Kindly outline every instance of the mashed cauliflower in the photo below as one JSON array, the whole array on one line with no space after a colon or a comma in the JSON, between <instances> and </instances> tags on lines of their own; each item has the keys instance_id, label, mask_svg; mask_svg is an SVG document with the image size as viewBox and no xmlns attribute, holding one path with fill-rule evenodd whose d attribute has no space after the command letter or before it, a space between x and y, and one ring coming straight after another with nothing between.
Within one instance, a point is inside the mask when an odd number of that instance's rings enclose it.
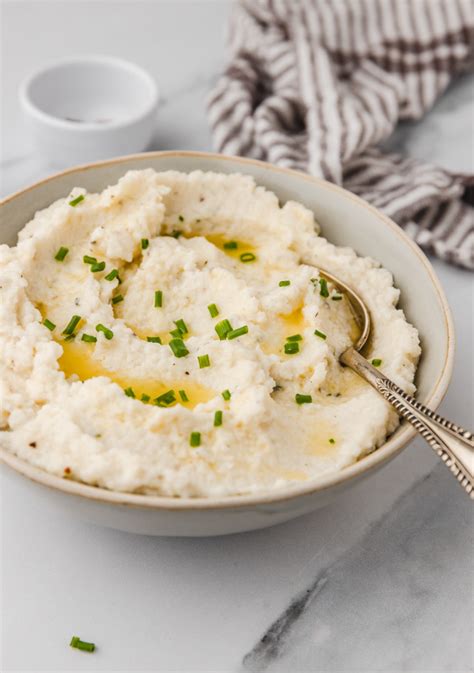
<instances>
[{"instance_id":1,"label":"mashed cauliflower","mask_svg":"<svg viewBox=\"0 0 474 673\"><path fill-rule=\"evenodd\" d=\"M312 212L296 202L279 203L277 197L246 176L209 173L156 172L149 170L128 172L118 183L95 195L78 188L36 215L20 233L17 247L0 246L0 445L30 463L53 474L118 491L175 496L217 496L261 492L344 468L382 443L399 422L395 411L367 384L338 363L338 357L358 334L347 300L319 275L322 267L358 289L370 309L375 324L369 357L381 360L380 368L407 392L414 392L413 379L420 350L417 333L396 307L399 294L389 272L370 259L358 257L350 248L338 248L319 236Z\"/></svg>"}]
</instances>

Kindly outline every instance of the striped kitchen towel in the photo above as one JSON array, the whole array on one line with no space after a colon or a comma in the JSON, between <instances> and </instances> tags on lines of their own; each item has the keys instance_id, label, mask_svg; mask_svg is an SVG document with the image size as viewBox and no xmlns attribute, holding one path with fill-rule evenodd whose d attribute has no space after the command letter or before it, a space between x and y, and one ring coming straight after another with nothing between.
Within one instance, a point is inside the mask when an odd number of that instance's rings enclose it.
<instances>
[{"instance_id":1,"label":"striped kitchen towel","mask_svg":"<svg viewBox=\"0 0 474 673\"><path fill-rule=\"evenodd\" d=\"M232 14L229 36L231 59L210 97L209 112L216 148L223 153L250 156L283 166L299 169L343 185L379 208L396 221L422 246L446 260L468 268L474 268L474 177L447 172L442 168L381 150L379 144L391 134L400 119L419 119L446 88L454 76L472 67L474 50L474 6L472 0L240 0ZM470 138L460 138L459 143L472 142Z\"/></svg>"}]
</instances>

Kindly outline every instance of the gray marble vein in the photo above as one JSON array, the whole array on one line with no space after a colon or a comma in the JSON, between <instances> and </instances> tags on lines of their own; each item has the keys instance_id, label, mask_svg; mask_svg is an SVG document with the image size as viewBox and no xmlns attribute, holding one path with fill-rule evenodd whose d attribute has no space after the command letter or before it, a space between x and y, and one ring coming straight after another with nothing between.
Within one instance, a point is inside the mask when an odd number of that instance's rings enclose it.
<instances>
[{"instance_id":1,"label":"gray marble vein","mask_svg":"<svg viewBox=\"0 0 474 673\"><path fill-rule=\"evenodd\" d=\"M331 672L354 671L395 673L431 671L456 672L473 670L471 639L474 615L472 605L473 578L472 567L473 520L471 503L460 491L454 481L446 478L445 469L440 464L428 475L419 480L368 532L353 548L317 577L272 625L259 642L243 659L243 668L254 671L285 672ZM444 576L451 577L448 586L439 580ZM451 552L455 547L458 555L454 558ZM433 641L439 641L439 647L433 648Z\"/></svg>"}]
</instances>

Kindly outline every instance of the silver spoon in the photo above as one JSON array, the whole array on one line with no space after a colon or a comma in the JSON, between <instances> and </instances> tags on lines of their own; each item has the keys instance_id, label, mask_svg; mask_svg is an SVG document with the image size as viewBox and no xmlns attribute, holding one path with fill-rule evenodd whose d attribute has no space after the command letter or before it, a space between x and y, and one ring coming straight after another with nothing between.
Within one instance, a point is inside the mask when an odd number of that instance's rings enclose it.
<instances>
[{"instance_id":1,"label":"silver spoon","mask_svg":"<svg viewBox=\"0 0 474 673\"><path fill-rule=\"evenodd\" d=\"M348 366L375 388L395 409L399 415L409 421L426 440L439 456L471 497L474 497L474 438L472 433L443 418L406 393L371 364L360 352L368 340L371 330L371 320L369 311L360 296L348 285L330 273L321 269L319 274L330 281L347 299L361 331L360 336L356 343L340 354L340 361Z\"/></svg>"}]
</instances>

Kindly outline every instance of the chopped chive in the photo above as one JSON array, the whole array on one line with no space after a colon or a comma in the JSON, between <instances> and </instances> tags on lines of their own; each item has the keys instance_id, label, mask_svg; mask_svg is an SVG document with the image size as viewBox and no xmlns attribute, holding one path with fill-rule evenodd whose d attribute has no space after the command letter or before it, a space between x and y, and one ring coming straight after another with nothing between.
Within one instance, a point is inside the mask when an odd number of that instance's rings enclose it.
<instances>
[{"instance_id":1,"label":"chopped chive","mask_svg":"<svg viewBox=\"0 0 474 673\"><path fill-rule=\"evenodd\" d=\"M179 215L178 218L180 222L184 222L184 217L181 215Z\"/></svg>"},{"instance_id":2,"label":"chopped chive","mask_svg":"<svg viewBox=\"0 0 474 673\"><path fill-rule=\"evenodd\" d=\"M181 331L177 328L171 331L170 330L170 335L174 337L175 338L182 338L183 335Z\"/></svg>"},{"instance_id":3,"label":"chopped chive","mask_svg":"<svg viewBox=\"0 0 474 673\"><path fill-rule=\"evenodd\" d=\"M93 652L95 649L95 644L90 642L82 641L79 637L73 636L70 642L70 646L74 648L79 649L83 651Z\"/></svg>"},{"instance_id":4,"label":"chopped chive","mask_svg":"<svg viewBox=\"0 0 474 673\"><path fill-rule=\"evenodd\" d=\"M314 332L315 335L324 340L327 338L326 334L316 329Z\"/></svg>"},{"instance_id":5,"label":"chopped chive","mask_svg":"<svg viewBox=\"0 0 474 673\"><path fill-rule=\"evenodd\" d=\"M299 343L296 341L292 341L294 342L289 342L285 343L284 348L285 355L286 354L295 354L299 352Z\"/></svg>"},{"instance_id":6,"label":"chopped chive","mask_svg":"<svg viewBox=\"0 0 474 673\"><path fill-rule=\"evenodd\" d=\"M53 331L56 327L56 326L53 322L46 318L44 318L42 322L42 323L48 330Z\"/></svg>"},{"instance_id":7,"label":"chopped chive","mask_svg":"<svg viewBox=\"0 0 474 673\"><path fill-rule=\"evenodd\" d=\"M248 333L248 326L244 325L227 333L227 339L230 340L238 337Z\"/></svg>"},{"instance_id":8,"label":"chopped chive","mask_svg":"<svg viewBox=\"0 0 474 673\"><path fill-rule=\"evenodd\" d=\"M75 315L73 315L69 322L63 331L62 334L68 335L72 335L74 331L81 319L81 316Z\"/></svg>"},{"instance_id":9,"label":"chopped chive","mask_svg":"<svg viewBox=\"0 0 474 673\"><path fill-rule=\"evenodd\" d=\"M377 358L372 360L371 359L371 363L374 367L378 367L382 364L382 360Z\"/></svg>"},{"instance_id":10,"label":"chopped chive","mask_svg":"<svg viewBox=\"0 0 474 673\"><path fill-rule=\"evenodd\" d=\"M290 280L283 280L279 282L279 287L283 287L290 286L291 283Z\"/></svg>"},{"instance_id":11,"label":"chopped chive","mask_svg":"<svg viewBox=\"0 0 474 673\"><path fill-rule=\"evenodd\" d=\"M210 366L210 360L209 355L205 354L206 355L198 356L199 367L201 368L205 368Z\"/></svg>"},{"instance_id":12,"label":"chopped chive","mask_svg":"<svg viewBox=\"0 0 474 673\"><path fill-rule=\"evenodd\" d=\"M190 435L190 446L192 447L196 447L200 446L201 442L201 433L199 432L192 432Z\"/></svg>"},{"instance_id":13,"label":"chopped chive","mask_svg":"<svg viewBox=\"0 0 474 673\"><path fill-rule=\"evenodd\" d=\"M249 252L245 252L240 255L240 261L244 263L246 263L251 262L256 260L256 256L253 253Z\"/></svg>"},{"instance_id":14,"label":"chopped chive","mask_svg":"<svg viewBox=\"0 0 474 673\"><path fill-rule=\"evenodd\" d=\"M231 394L229 390L227 389L221 393L221 394L224 400L229 401L231 398Z\"/></svg>"},{"instance_id":15,"label":"chopped chive","mask_svg":"<svg viewBox=\"0 0 474 673\"><path fill-rule=\"evenodd\" d=\"M145 238L142 238L141 241L141 247L143 251L149 247L149 239Z\"/></svg>"},{"instance_id":16,"label":"chopped chive","mask_svg":"<svg viewBox=\"0 0 474 673\"><path fill-rule=\"evenodd\" d=\"M145 403L149 402L150 400L150 395L143 393L141 396L140 400Z\"/></svg>"},{"instance_id":17,"label":"chopped chive","mask_svg":"<svg viewBox=\"0 0 474 673\"><path fill-rule=\"evenodd\" d=\"M329 438L329 440L328 440L330 444L335 444L335 439L333 438Z\"/></svg>"},{"instance_id":18,"label":"chopped chive","mask_svg":"<svg viewBox=\"0 0 474 673\"><path fill-rule=\"evenodd\" d=\"M81 338L82 341L89 343L93 343L97 342L97 337L84 333Z\"/></svg>"},{"instance_id":19,"label":"chopped chive","mask_svg":"<svg viewBox=\"0 0 474 673\"><path fill-rule=\"evenodd\" d=\"M67 255L69 251L70 250L66 247L61 246L57 252L55 256L55 260L62 262L65 258Z\"/></svg>"},{"instance_id":20,"label":"chopped chive","mask_svg":"<svg viewBox=\"0 0 474 673\"><path fill-rule=\"evenodd\" d=\"M179 331L183 334L187 334L188 333L188 329L184 321L185 320L180 319L176 321L174 321L174 322Z\"/></svg>"},{"instance_id":21,"label":"chopped chive","mask_svg":"<svg viewBox=\"0 0 474 673\"><path fill-rule=\"evenodd\" d=\"M165 407L170 405L176 402L176 398L174 390L170 390L154 399L155 404L161 407Z\"/></svg>"},{"instance_id":22,"label":"chopped chive","mask_svg":"<svg viewBox=\"0 0 474 673\"><path fill-rule=\"evenodd\" d=\"M330 298L334 301L338 301L343 299L342 295L334 295Z\"/></svg>"},{"instance_id":23,"label":"chopped chive","mask_svg":"<svg viewBox=\"0 0 474 673\"><path fill-rule=\"evenodd\" d=\"M288 336L286 339L287 341L292 342L301 341L303 337L302 336L301 334L296 334L294 335Z\"/></svg>"},{"instance_id":24,"label":"chopped chive","mask_svg":"<svg viewBox=\"0 0 474 673\"><path fill-rule=\"evenodd\" d=\"M178 358L186 356L189 352L184 343L182 339L178 338L174 338L168 343L175 356Z\"/></svg>"},{"instance_id":25,"label":"chopped chive","mask_svg":"<svg viewBox=\"0 0 474 673\"><path fill-rule=\"evenodd\" d=\"M113 331L106 327L102 324L98 324L97 326L96 324L96 331L99 332L103 332L104 335L107 340L111 340L114 336Z\"/></svg>"},{"instance_id":26,"label":"chopped chive","mask_svg":"<svg viewBox=\"0 0 474 673\"><path fill-rule=\"evenodd\" d=\"M120 293L112 298L112 304L114 305L123 301L124 299L124 298Z\"/></svg>"},{"instance_id":27,"label":"chopped chive","mask_svg":"<svg viewBox=\"0 0 474 673\"><path fill-rule=\"evenodd\" d=\"M320 295L325 298L329 297L329 292L326 279L322 278L319 279L320 289Z\"/></svg>"},{"instance_id":28,"label":"chopped chive","mask_svg":"<svg viewBox=\"0 0 474 673\"><path fill-rule=\"evenodd\" d=\"M224 243L223 248L229 250L234 250L238 248L238 243L235 241L229 241Z\"/></svg>"},{"instance_id":29,"label":"chopped chive","mask_svg":"<svg viewBox=\"0 0 474 673\"><path fill-rule=\"evenodd\" d=\"M162 342L160 336L147 336L146 338L147 342L153 343L157 343L161 344Z\"/></svg>"},{"instance_id":30,"label":"chopped chive","mask_svg":"<svg viewBox=\"0 0 474 673\"><path fill-rule=\"evenodd\" d=\"M83 262L87 264L95 264L97 263L97 259L95 257L87 255L84 255L83 258Z\"/></svg>"},{"instance_id":31,"label":"chopped chive","mask_svg":"<svg viewBox=\"0 0 474 673\"><path fill-rule=\"evenodd\" d=\"M85 196L81 194L69 202L69 205L73 207L77 206L77 205L85 199Z\"/></svg>"},{"instance_id":32,"label":"chopped chive","mask_svg":"<svg viewBox=\"0 0 474 673\"><path fill-rule=\"evenodd\" d=\"M64 341L67 342L73 341L76 337L76 334L74 333L71 334L64 337Z\"/></svg>"},{"instance_id":33,"label":"chopped chive","mask_svg":"<svg viewBox=\"0 0 474 673\"><path fill-rule=\"evenodd\" d=\"M298 392L295 396L295 400L298 405L299 405L312 402L312 397L311 395L303 394L298 394Z\"/></svg>"},{"instance_id":34,"label":"chopped chive","mask_svg":"<svg viewBox=\"0 0 474 673\"><path fill-rule=\"evenodd\" d=\"M224 319L215 325L215 330L218 335L220 340L225 340L229 332L231 332L233 328L232 327L229 321L230 320Z\"/></svg>"},{"instance_id":35,"label":"chopped chive","mask_svg":"<svg viewBox=\"0 0 474 673\"><path fill-rule=\"evenodd\" d=\"M208 310L212 318L216 317L219 313L218 309L216 305L217 304L211 304L208 306Z\"/></svg>"},{"instance_id":36,"label":"chopped chive","mask_svg":"<svg viewBox=\"0 0 474 673\"><path fill-rule=\"evenodd\" d=\"M189 398L188 398L186 393L185 390L179 390L178 392L182 401L185 402L189 402Z\"/></svg>"},{"instance_id":37,"label":"chopped chive","mask_svg":"<svg viewBox=\"0 0 474 673\"><path fill-rule=\"evenodd\" d=\"M125 395L129 397L134 398L136 397L135 393L132 387L127 387L124 391Z\"/></svg>"},{"instance_id":38,"label":"chopped chive","mask_svg":"<svg viewBox=\"0 0 474 673\"><path fill-rule=\"evenodd\" d=\"M114 280L115 278L119 278L118 271L118 269L113 269L105 276L105 280L110 281ZM120 283L120 278L119 281Z\"/></svg>"},{"instance_id":39,"label":"chopped chive","mask_svg":"<svg viewBox=\"0 0 474 673\"><path fill-rule=\"evenodd\" d=\"M103 262L99 262L91 264L90 269L91 272L94 273L102 271L105 269L106 265L105 261L101 261Z\"/></svg>"},{"instance_id":40,"label":"chopped chive","mask_svg":"<svg viewBox=\"0 0 474 673\"><path fill-rule=\"evenodd\" d=\"M156 290L154 296L154 306L157 307L162 307L162 304L163 294L161 290Z\"/></svg>"},{"instance_id":41,"label":"chopped chive","mask_svg":"<svg viewBox=\"0 0 474 673\"><path fill-rule=\"evenodd\" d=\"M214 418L214 426L217 427L222 425L223 412L221 410L217 410L215 413Z\"/></svg>"}]
</instances>

